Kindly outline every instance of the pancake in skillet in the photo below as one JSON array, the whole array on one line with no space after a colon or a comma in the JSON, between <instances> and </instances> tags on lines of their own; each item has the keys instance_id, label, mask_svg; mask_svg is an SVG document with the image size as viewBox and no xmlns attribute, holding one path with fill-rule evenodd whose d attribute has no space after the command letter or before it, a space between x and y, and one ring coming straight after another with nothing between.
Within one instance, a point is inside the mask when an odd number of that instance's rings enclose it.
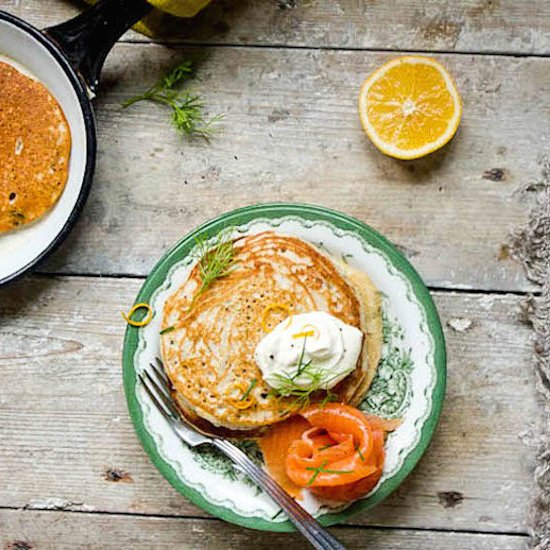
<instances>
[{"instance_id":1,"label":"pancake in skillet","mask_svg":"<svg viewBox=\"0 0 550 550\"><path fill-rule=\"evenodd\" d=\"M177 401L184 414L203 429L210 423L220 435L233 435L237 432L249 437L251 432L280 421L296 410L296 399L276 397L271 392L253 358L256 345L266 334L264 328L272 329L289 314L283 310L267 309L276 304L285 304L295 313L324 311L361 330L365 335L362 351L355 370L333 389L342 401L358 403L368 388L378 364L382 340L380 305L378 293L368 278L338 265L313 246L300 239L271 232L265 232L235 240L234 268L228 276L216 280L208 290L193 300L199 289L201 280L199 267L195 266L187 280L166 302L162 327L169 330L161 336L162 355L166 370L174 386ZM234 398L247 390L253 380L257 381L249 393L254 405L242 409ZM320 392L313 399L322 399L327 394Z\"/></svg>"},{"instance_id":2,"label":"pancake in skillet","mask_svg":"<svg viewBox=\"0 0 550 550\"><path fill-rule=\"evenodd\" d=\"M69 126L59 105L46 88L39 82L25 75L9 64L0 62L0 233L8 231L33 221L52 208L63 191L67 178L71 141Z\"/></svg>"}]
</instances>

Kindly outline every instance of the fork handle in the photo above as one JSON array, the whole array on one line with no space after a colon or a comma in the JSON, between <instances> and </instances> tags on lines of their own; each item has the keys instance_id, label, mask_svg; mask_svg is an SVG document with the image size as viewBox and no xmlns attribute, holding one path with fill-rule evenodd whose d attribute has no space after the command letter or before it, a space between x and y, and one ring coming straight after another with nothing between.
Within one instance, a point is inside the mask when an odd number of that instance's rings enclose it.
<instances>
[{"instance_id":1,"label":"fork handle","mask_svg":"<svg viewBox=\"0 0 550 550\"><path fill-rule=\"evenodd\" d=\"M278 503L289 519L309 542L318 550L345 550L344 546L334 537L320 525L318 521L293 499L272 477L259 467L240 449L227 440L219 439L213 439L211 443L224 454L244 473L268 494L274 501Z\"/></svg>"}]
</instances>

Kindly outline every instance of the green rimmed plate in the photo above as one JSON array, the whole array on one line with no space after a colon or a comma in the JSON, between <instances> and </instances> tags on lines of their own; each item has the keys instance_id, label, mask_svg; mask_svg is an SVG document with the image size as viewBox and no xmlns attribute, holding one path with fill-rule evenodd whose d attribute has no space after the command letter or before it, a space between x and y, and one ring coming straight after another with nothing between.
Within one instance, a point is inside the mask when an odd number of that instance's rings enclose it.
<instances>
[{"instance_id":1,"label":"green rimmed plate","mask_svg":"<svg viewBox=\"0 0 550 550\"><path fill-rule=\"evenodd\" d=\"M297 204L262 204L232 211L204 224L186 236L158 262L140 290L135 302L149 302L155 313L151 322L144 328L128 327L124 340L123 361L124 386L130 414L139 438L152 461L175 489L206 511L227 521L251 528L275 531L289 531L294 529L273 502L245 477L234 469L226 459L208 447L190 449L179 441L153 407L137 381L137 373L159 355L159 334L163 304L185 279L195 261L193 251L198 236L210 238L230 226L238 236L270 229L300 237L322 248L328 253L366 272L383 295L384 342L381 362L375 380L360 406L365 410L386 417L400 417L403 423L386 441L386 461L382 478L376 488L364 498L346 506L330 507L308 496L303 504L326 526L343 521L359 511L371 508L395 490L412 470L428 446L438 421L445 392L446 362L444 337L437 312L428 290L414 269L395 247L370 227L346 215L321 207ZM254 459L262 460L254 445L245 443L244 447Z\"/></svg>"}]
</instances>

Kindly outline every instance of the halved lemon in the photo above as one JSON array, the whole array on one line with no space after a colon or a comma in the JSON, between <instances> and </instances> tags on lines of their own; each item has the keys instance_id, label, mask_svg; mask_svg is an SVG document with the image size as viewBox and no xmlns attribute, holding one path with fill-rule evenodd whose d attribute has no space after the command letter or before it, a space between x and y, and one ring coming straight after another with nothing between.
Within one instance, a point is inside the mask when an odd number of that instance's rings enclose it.
<instances>
[{"instance_id":1,"label":"halved lemon","mask_svg":"<svg viewBox=\"0 0 550 550\"><path fill-rule=\"evenodd\" d=\"M440 148L448 142L455 134L461 118L462 108L460 97L451 76L441 64L432 58L421 56L404 56L387 62L370 75L363 84L359 96L359 114L364 130L378 149L386 154L399 159L415 159L426 155Z\"/></svg>"}]
</instances>

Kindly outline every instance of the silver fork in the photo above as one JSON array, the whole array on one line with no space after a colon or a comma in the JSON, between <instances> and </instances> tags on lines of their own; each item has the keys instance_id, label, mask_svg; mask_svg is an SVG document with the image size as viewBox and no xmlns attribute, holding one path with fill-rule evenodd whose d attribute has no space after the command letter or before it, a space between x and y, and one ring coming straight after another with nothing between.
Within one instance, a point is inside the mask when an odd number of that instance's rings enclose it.
<instances>
[{"instance_id":1,"label":"silver fork","mask_svg":"<svg viewBox=\"0 0 550 550\"><path fill-rule=\"evenodd\" d=\"M314 518L291 497L284 490L276 481L250 459L244 452L229 441L225 439L208 436L201 433L182 419L172 399L170 391L171 385L161 362L157 358L158 366L150 364L150 369L144 369L143 374L138 374L146 392L158 410L168 423L170 427L181 440L192 447L207 444L212 445L218 449L234 463L236 468L245 474L267 493L281 508L303 536L311 543L314 548L321 550L345 550L344 546L318 523Z\"/></svg>"}]
</instances>

